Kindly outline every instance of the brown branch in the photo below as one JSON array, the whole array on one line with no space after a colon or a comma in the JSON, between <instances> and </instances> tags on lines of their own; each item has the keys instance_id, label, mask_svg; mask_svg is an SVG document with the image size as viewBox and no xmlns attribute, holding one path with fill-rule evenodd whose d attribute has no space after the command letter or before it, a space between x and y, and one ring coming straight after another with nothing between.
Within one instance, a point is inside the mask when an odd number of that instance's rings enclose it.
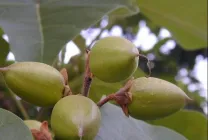
<instances>
[{"instance_id":1,"label":"brown branch","mask_svg":"<svg viewBox=\"0 0 208 140\"><path fill-rule=\"evenodd\" d=\"M106 103L112 100L116 102L122 109L124 113L127 117L129 116L128 107L128 103L129 105L132 101L132 95L129 91L133 83L132 84L133 78L131 79L126 83L124 87L120 88L116 93L108 95L108 96L97 103L97 106L101 107L102 106Z\"/></svg>"},{"instance_id":2,"label":"brown branch","mask_svg":"<svg viewBox=\"0 0 208 140\"><path fill-rule=\"evenodd\" d=\"M98 107L101 107L106 103L112 100L115 100L115 94L111 94L109 95L105 98L99 101L97 104Z\"/></svg>"},{"instance_id":3,"label":"brown branch","mask_svg":"<svg viewBox=\"0 0 208 140\"><path fill-rule=\"evenodd\" d=\"M89 93L89 90L92 82L92 78L93 76L90 70L89 63L90 55L90 51L88 50L86 50L87 55L85 67L85 76L84 76L83 89L82 87L83 91L82 95L88 97Z\"/></svg>"}]
</instances>

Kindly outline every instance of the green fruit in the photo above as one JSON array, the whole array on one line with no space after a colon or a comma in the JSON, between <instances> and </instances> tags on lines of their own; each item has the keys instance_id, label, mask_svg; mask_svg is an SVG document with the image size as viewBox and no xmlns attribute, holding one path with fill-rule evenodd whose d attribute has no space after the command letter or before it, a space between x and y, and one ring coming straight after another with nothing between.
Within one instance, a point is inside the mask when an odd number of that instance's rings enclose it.
<instances>
[{"instance_id":1,"label":"green fruit","mask_svg":"<svg viewBox=\"0 0 208 140\"><path fill-rule=\"evenodd\" d=\"M33 137L34 140L43 140L41 139L48 140L52 140L53 135L48 128L48 123L46 122L41 123L41 122L34 120L24 120L24 122L29 129L31 130Z\"/></svg>"},{"instance_id":2,"label":"green fruit","mask_svg":"<svg viewBox=\"0 0 208 140\"><path fill-rule=\"evenodd\" d=\"M141 77L143 78L138 78L134 80L129 92L132 94L132 101L129 105L128 107L129 111L129 114L133 117L137 119L147 120L158 119L172 114L178 111L185 106L186 102L186 101L191 100L180 88L173 84L164 80L156 78L151 77L147 78L145 77Z\"/></svg>"},{"instance_id":3,"label":"green fruit","mask_svg":"<svg viewBox=\"0 0 208 140\"><path fill-rule=\"evenodd\" d=\"M24 122L28 127L30 130L33 129L40 130L40 128L42 124L41 122L34 120L24 120Z\"/></svg>"},{"instance_id":4,"label":"green fruit","mask_svg":"<svg viewBox=\"0 0 208 140\"><path fill-rule=\"evenodd\" d=\"M81 54L77 55L76 55L70 58L70 62L69 60L68 64L64 64L64 63L59 66L58 67L59 70L63 69L61 68L65 68L67 69L68 77L69 81L74 80L74 78L75 78L83 73L84 73L85 69L85 59L84 55L79 55Z\"/></svg>"},{"instance_id":5,"label":"green fruit","mask_svg":"<svg viewBox=\"0 0 208 140\"><path fill-rule=\"evenodd\" d=\"M42 63L34 62L19 62L11 65L7 67L1 68L0 67L0 72L2 72L4 76L5 81L8 87L16 94L24 100L38 106L51 106L55 104L58 100L62 98L62 96L65 84L64 83L64 79L60 72L58 71L54 68L48 65Z\"/></svg>"},{"instance_id":6,"label":"green fruit","mask_svg":"<svg viewBox=\"0 0 208 140\"><path fill-rule=\"evenodd\" d=\"M25 120L24 122L30 130L34 129L40 131L40 128L42 124L41 123L41 122L34 120ZM35 140L34 136L33 139L34 140Z\"/></svg>"},{"instance_id":7,"label":"green fruit","mask_svg":"<svg viewBox=\"0 0 208 140\"><path fill-rule=\"evenodd\" d=\"M139 52L133 43L124 38L118 37L106 37L96 42L93 47L90 53L90 59L89 63L91 72L98 78L103 81L111 83L123 81L132 76L133 72L134 73L138 66L139 56L138 58Z\"/></svg>"},{"instance_id":8,"label":"green fruit","mask_svg":"<svg viewBox=\"0 0 208 140\"><path fill-rule=\"evenodd\" d=\"M56 137L60 139L67 140L81 140L79 139L86 140L93 140L96 135L97 135L101 122L101 114L99 109L95 103L90 99L84 96L78 95L71 95L63 98L54 106L51 117L51 126Z\"/></svg>"}]
</instances>

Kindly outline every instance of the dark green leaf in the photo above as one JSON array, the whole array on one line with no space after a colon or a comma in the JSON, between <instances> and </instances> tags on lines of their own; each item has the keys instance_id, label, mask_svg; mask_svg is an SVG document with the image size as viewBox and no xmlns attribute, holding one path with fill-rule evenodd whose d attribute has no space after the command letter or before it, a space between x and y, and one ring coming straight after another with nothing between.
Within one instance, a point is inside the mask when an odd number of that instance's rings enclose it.
<instances>
[{"instance_id":1,"label":"dark green leaf","mask_svg":"<svg viewBox=\"0 0 208 140\"><path fill-rule=\"evenodd\" d=\"M32 134L28 128L21 119L12 113L6 110L0 108L0 140L33 140Z\"/></svg>"},{"instance_id":2,"label":"dark green leaf","mask_svg":"<svg viewBox=\"0 0 208 140\"><path fill-rule=\"evenodd\" d=\"M76 36L73 40L73 42L78 46L76 47L80 47L78 48L82 51L81 52L85 53L86 45L86 40L80 35Z\"/></svg>"},{"instance_id":3,"label":"dark green leaf","mask_svg":"<svg viewBox=\"0 0 208 140\"><path fill-rule=\"evenodd\" d=\"M1 36L5 33L4 32L0 27L0 37L3 37Z\"/></svg>"},{"instance_id":4,"label":"dark green leaf","mask_svg":"<svg viewBox=\"0 0 208 140\"><path fill-rule=\"evenodd\" d=\"M127 7L132 7L129 9L136 9L135 4L132 4L132 1L126 0L84 0L64 0L60 1L50 0L27 0L29 1L21 0L16 1L12 0L0 0L0 24L4 30L7 35L9 36L11 48L14 54L17 61L40 61L51 64L58 54L61 49L67 42L75 37L81 30L90 26L94 24L104 16L115 9Z\"/></svg>"},{"instance_id":5,"label":"dark green leaf","mask_svg":"<svg viewBox=\"0 0 208 140\"><path fill-rule=\"evenodd\" d=\"M163 0L158 1L152 0L137 0L139 8L140 8L141 12L158 25L163 26L170 30L173 36L177 41L177 42L181 44L183 48L189 50L193 50L202 48L207 47L207 0L202 0L198 1L194 0L175 0L171 1Z\"/></svg>"},{"instance_id":6,"label":"dark green leaf","mask_svg":"<svg viewBox=\"0 0 208 140\"><path fill-rule=\"evenodd\" d=\"M168 128L172 129L181 134L185 136L189 140L207 140L207 121L206 117L202 114L198 112L194 111L183 110L163 119L152 121L151 124L153 124L167 127Z\"/></svg>"},{"instance_id":7,"label":"dark green leaf","mask_svg":"<svg viewBox=\"0 0 208 140\"><path fill-rule=\"evenodd\" d=\"M150 125L142 121L133 119L134 118L127 118L118 106L112 105L108 103L101 107L102 121L101 127L99 132L95 140L186 140L186 138L179 134L167 128L163 127Z\"/></svg>"}]
</instances>

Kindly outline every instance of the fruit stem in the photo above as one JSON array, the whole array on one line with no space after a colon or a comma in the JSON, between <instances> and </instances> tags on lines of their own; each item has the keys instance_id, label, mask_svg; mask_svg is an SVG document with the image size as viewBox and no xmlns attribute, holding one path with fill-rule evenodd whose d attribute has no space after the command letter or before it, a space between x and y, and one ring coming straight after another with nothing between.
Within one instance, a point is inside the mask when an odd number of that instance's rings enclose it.
<instances>
[{"instance_id":1,"label":"fruit stem","mask_svg":"<svg viewBox=\"0 0 208 140\"><path fill-rule=\"evenodd\" d=\"M147 65L149 72L149 74L145 77L150 77L151 75L151 65L150 67L151 62L150 61L145 55L141 54L139 54L135 55L146 59L147 61Z\"/></svg>"},{"instance_id":2,"label":"fruit stem","mask_svg":"<svg viewBox=\"0 0 208 140\"><path fill-rule=\"evenodd\" d=\"M107 97L99 101L97 104L98 107L101 107L106 103L112 100L115 100L115 94L114 93L107 96Z\"/></svg>"},{"instance_id":3,"label":"fruit stem","mask_svg":"<svg viewBox=\"0 0 208 140\"><path fill-rule=\"evenodd\" d=\"M88 97L89 93L89 90L92 82L92 78L93 76L90 70L89 65L90 51L88 50L86 50L87 55L85 67L85 76L84 76L83 89L82 87L83 91L82 95Z\"/></svg>"},{"instance_id":4,"label":"fruit stem","mask_svg":"<svg viewBox=\"0 0 208 140\"><path fill-rule=\"evenodd\" d=\"M109 101L114 100L122 109L124 114L128 117L129 117L128 105L132 102L132 94L129 92L132 85L132 82L134 78L132 78L123 86L125 87L120 88L117 92L109 95L105 98L101 100L97 103L97 106L101 107L102 106Z\"/></svg>"},{"instance_id":5,"label":"fruit stem","mask_svg":"<svg viewBox=\"0 0 208 140\"><path fill-rule=\"evenodd\" d=\"M17 107L20 111L24 118L26 120L30 119L29 114L28 116L27 112L24 107L20 101L21 100L19 100L16 98L14 93L9 89L8 89L10 94L12 98L15 102L17 106Z\"/></svg>"}]
</instances>

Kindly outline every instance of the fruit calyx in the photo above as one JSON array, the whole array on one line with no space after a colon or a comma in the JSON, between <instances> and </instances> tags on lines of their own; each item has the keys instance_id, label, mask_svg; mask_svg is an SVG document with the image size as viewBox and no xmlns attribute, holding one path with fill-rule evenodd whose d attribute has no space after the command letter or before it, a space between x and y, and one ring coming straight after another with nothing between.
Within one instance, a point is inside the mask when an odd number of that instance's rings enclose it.
<instances>
[{"instance_id":1,"label":"fruit calyx","mask_svg":"<svg viewBox=\"0 0 208 140\"><path fill-rule=\"evenodd\" d=\"M63 93L63 97L70 95L72 95L72 92L68 84L68 74L66 68L64 68L60 70L60 72L64 79L64 84L65 84Z\"/></svg>"},{"instance_id":2,"label":"fruit calyx","mask_svg":"<svg viewBox=\"0 0 208 140\"><path fill-rule=\"evenodd\" d=\"M98 102L97 104L100 108L102 106L109 101L113 100L114 101L121 107L124 113L128 118L129 116L128 106L132 101L132 93L129 92L130 88L131 88L132 84L134 78L131 79L126 83L124 87L120 88L116 93L113 93L109 95L105 98Z\"/></svg>"},{"instance_id":3,"label":"fruit calyx","mask_svg":"<svg viewBox=\"0 0 208 140\"><path fill-rule=\"evenodd\" d=\"M32 129L31 130L32 134L35 139L36 140L52 140L52 137L50 132L49 131L48 126L48 122L47 121L43 121L41 125L40 130Z\"/></svg>"}]
</instances>

